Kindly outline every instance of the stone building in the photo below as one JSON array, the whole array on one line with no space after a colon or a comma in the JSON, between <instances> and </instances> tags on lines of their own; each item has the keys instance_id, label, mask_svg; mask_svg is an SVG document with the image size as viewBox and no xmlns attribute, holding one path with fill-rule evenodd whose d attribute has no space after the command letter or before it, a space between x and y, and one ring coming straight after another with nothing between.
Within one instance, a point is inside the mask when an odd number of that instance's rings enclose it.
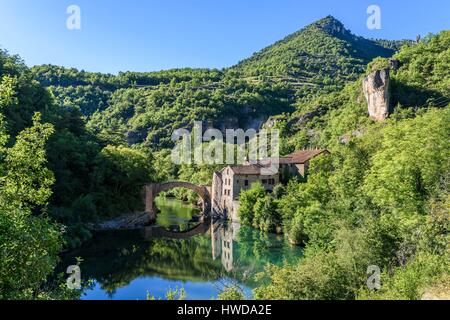
<instances>
[{"instance_id":1,"label":"stone building","mask_svg":"<svg viewBox=\"0 0 450 320\"><path fill-rule=\"evenodd\" d=\"M212 209L214 214L234 221L239 221L237 213L239 206L239 197L241 190L249 189L253 183L259 181L267 192L272 192L275 186L280 183L287 181L290 177L297 176L306 176L310 160L321 154L328 153L326 150L314 149L316 150L307 150L297 151L284 157L264 159L255 163L247 163L237 166L227 166L220 171L213 174L212 195ZM277 161L279 165L277 170L272 172L265 170Z\"/></svg>"}]
</instances>

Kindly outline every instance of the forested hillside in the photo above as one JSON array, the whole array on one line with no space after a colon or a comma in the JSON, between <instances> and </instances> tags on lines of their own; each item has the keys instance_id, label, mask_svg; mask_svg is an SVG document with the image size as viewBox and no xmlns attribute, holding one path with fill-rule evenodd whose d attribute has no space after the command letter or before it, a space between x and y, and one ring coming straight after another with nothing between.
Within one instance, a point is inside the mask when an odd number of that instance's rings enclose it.
<instances>
[{"instance_id":1,"label":"forested hillside","mask_svg":"<svg viewBox=\"0 0 450 320\"><path fill-rule=\"evenodd\" d=\"M16 299L74 297L60 288L48 288L44 284L56 264L58 253L65 248L78 246L91 236L86 224L142 209L141 188L144 183L174 179L209 184L214 167L203 165L174 166L170 161L171 135L175 129L191 127L195 120L222 129L273 126L281 129L282 154L306 147L327 148L331 154L314 160L307 181L292 180L286 187L280 185L272 195L266 195L257 185L242 196L242 221L264 231L284 233L292 243L305 246L305 256L297 264L266 268L264 285L255 291L256 298L295 299L418 298L444 284L448 289L448 215L449 147L450 31L445 31L416 43L364 39L353 35L336 19L327 17L306 27L234 66L225 70L185 69L143 73L127 72L113 76L48 65L28 68L19 57L0 52L0 298ZM367 73L387 66L392 55L399 61L399 68L391 73L390 93L394 111L387 120L378 123L369 118L361 81ZM383 273L384 289L374 292L365 290L364 283L367 265L378 265ZM401 43L406 45L395 54Z\"/></svg>"},{"instance_id":2,"label":"forested hillside","mask_svg":"<svg viewBox=\"0 0 450 320\"><path fill-rule=\"evenodd\" d=\"M273 81L286 81L299 90L299 96L324 91L332 91L342 86L346 81L355 80L364 70L366 65L375 57L389 57L393 55L394 50L383 46L377 42L353 35L341 22L332 17L328 16L288 36L284 39L264 49L230 69L230 73L255 81L255 80L267 78ZM388 46L389 41L383 43Z\"/></svg>"},{"instance_id":3,"label":"forested hillside","mask_svg":"<svg viewBox=\"0 0 450 320\"><path fill-rule=\"evenodd\" d=\"M184 69L145 73L121 73L117 76L105 75L52 66L33 67L33 75L53 92L60 104L79 107L83 114L90 117L89 127L107 141L127 145L140 145L157 150L173 146L170 140L171 133L177 128L190 128L195 120L204 122L205 126L213 126L220 129L229 128L258 128L271 116L293 111L293 106L297 100L307 100L322 92L330 92L342 88L346 81L357 79L364 71L367 63L377 56L390 57L395 51L374 41L355 36L345 29L341 22L332 17L327 17L289 36L233 67L222 71L202 69ZM385 41L385 46L391 42Z\"/></svg>"},{"instance_id":4,"label":"forested hillside","mask_svg":"<svg viewBox=\"0 0 450 320\"><path fill-rule=\"evenodd\" d=\"M448 234L449 227L450 113L450 31L445 31L418 44L404 47L393 57L399 61L399 70L392 70L390 90L394 111L388 120L377 122L368 117L367 104L362 91L362 78L346 86L342 91L323 95L307 103L298 104L296 112L289 116L278 118L277 124L283 131L284 152L308 146L327 148L332 154L314 159L307 182L292 180L286 188L280 187L271 195L266 195L257 184L241 194L241 208L239 213L243 221L263 230L283 232L294 243L305 245L305 258L294 265L268 268L265 275L271 278L271 283L255 290L257 298L272 299L419 299L425 296L448 298L449 279ZM382 290L370 291L365 284L367 267L373 264L381 269ZM368 73L390 65L386 59L376 59L366 67Z\"/></svg>"},{"instance_id":5,"label":"forested hillside","mask_svg":"<svg viewBox=\"0 0 450 320\"><path fill-rule=\"evenodd\" d=\"M48 209L49 215L67 226L66 234L75 245L90 236L83 227L83 223L126 211L142 208L139 192L140 184L153 180L150 160L152 154L117 146L108 146L86 129L86 124L78 108L72 105L60 105L53 98L49 92L33 79L33 75L18 57L8 55L5 51L0 51L0 74L2 90L2 96L8 94L8 99L2 98L1 114L6 137L4 141L6 148L14 145L20 133L33 125L33 117L39 113L41 121L52 125L52 133L47 136L45 145L46 157L46 167L51 170L53 179L45 179L51 191L48 195L50 205ZM27 150L23 150L23 157L27 156ZM125 202L123 193L127 193ZM30 159L36 155L29 154Z\"/></svg>"},{"instance_id":6,"label":"forested hillside","mask_svg":"<svg viewBox=\"0 0 450 320\"><path fill-rule=\"evenodd\" d=\"M268 117L285 114L276 121L286 138L283 142L283 152L311 145L325 145L331 140L315 133L326 124L322 121L308 121L306 125L296 119L308 111L321 114L339 104L333 95L347 95L336 90L344 86L347 80L359 77L364 71L366 63L376 56L390 56L394 51L378 44L397 47L399 42L373 41L354 36L332 17L327 17L306 27L227 70L181 69L147 73L125 72L116 76L82 71L49 65L33 67L30 71L17 57L12 57L3 52L2 75L11 77L12 89L16 93L13 105L3 110L12 140L22 130L31 125L34 112L41 111L44 120L55 125L55 133L49 137L47 145L49 167L55 175L50 206L50 214L68 227L68 238L76 244L90 236L83 226L86 222L136 209L139 205L138 185L150 180L187 179L197 183L210 183L212 168L205 166L172 166L170 162L171 134L175 129L191 127L194 121L203 121L205 127L236 128L261 127ZM365 110L360 108L358 121L367 121ZM155 176L144 161L152 162L157 168ZM135 201L128 201L121 196L126 192L135 196ZM341 127L352 120L352 115L338 122ZM124 175L107 176L116 169ZM309 79L304 83L301 72L307 72ZM139 166L133 167L133 161L141 162ZM51 95L41 87L47 87ZM324 119L333 114L329 111ZM121 166L128 161L130 166Z\"/></svg>"},{"instance_id":7,"label":"forested hillside","mask_svg":"<svg viewBox=\"0 0 450 320\"><path fill-rule=\"evenodd\" d=\"M296 102L296 109L292 114L273 117L273 122L284 132L284 137L282 149L285 154L297 149L312 147L332 148L341 142L353 137L362 135L366 129L372 122L367 115L367 104L362 89L362 79L360 75L357 81L348 83L342 90L320 95L308 101ZM399 61L399 69L391 71L390 80L390 102L393 108L393 118L413 117L417 112L421 112L430 107L445 107L448 103L450 83L450 72L448 68L448 32L443 32L437 37L425 39L419 44L410 44L392 57ZM388 59L377 58L365 67L365 75L378 68L390 67Z\"/></svg>"}]
</instances>

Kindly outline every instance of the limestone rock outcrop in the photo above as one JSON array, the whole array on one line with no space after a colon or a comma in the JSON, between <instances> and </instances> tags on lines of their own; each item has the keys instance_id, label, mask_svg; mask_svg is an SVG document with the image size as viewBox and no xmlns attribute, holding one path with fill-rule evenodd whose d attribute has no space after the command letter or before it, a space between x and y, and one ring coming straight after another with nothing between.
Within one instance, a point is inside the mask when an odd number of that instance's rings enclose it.
<instances>
[{"instance_id":1,"label":"limestone rock outcrop","mask_svg":"<svg viewBox=\"0 0 450 320\"><path fill-rule=\"evenodd\" d=\"M383 121L389 116L390 112L390 94L389 89L390 75L390 71L389 67L384 69L375 71L368 75L363 81L363 90L368 104L368 108L369 114L372 118L378 121Z\"/></svg>"}]
</instances>

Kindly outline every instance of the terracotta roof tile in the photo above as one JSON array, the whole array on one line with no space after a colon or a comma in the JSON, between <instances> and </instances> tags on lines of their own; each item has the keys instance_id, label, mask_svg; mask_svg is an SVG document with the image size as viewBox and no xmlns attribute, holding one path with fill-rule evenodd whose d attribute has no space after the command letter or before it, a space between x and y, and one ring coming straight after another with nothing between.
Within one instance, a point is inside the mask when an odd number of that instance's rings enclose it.
<instances>
[{"instance_id":1,"label":"terracotta roof tile","mask_svg":"<svg viewBox=\"0 0 450 320\"><path fill-rule=\"evenodd\" d=\"M257 165L245 165L241 166L237 166L231 167L231 170L236 174L255 175L260 175L261 171L261 167Z\"/></svg>"},{"instance_id":2,"label":"terracotta roof tile","mask_svg":"<svg viewBox=\"0 0 450 320\"><path fill-rule=\"evenodd\" d=\"M279 159L271 158L267 158L262 160L257 164L253 164L237 166L230 166L231 170L236 174L243 175L261 175L261 168L265 167L269 168L272 160L278 160L280 164L302 164L323 153L327 153L329 152L326 150L315 149L317 150L307 150L297 151L287 156L278 158ZM224 168L222 171L226 169Z\"/></svg>"},{"instance_id":3,"label":"terracotta roof tile","mask_svg":"<svg viewBox=\"0 0 450 320\"><path fill-rule=\"evenodd\" d=\"M297 151L287 156L287 158L291 158L290 163L300 164L304 163L321 154L329 151L317 149L315 150L307 150Z\"/></svg>"}]
</instances>

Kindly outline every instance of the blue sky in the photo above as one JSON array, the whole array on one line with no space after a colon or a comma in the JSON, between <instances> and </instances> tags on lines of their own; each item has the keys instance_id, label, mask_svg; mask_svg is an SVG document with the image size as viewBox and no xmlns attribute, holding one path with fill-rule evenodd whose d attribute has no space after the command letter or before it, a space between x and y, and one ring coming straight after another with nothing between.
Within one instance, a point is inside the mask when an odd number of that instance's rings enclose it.
<instances>
[{"instance_id":1,"label":"blue sky","mask_svg":"<svg viewBox=\"0 0 450 320\"><path fill-rule=\"evenodd\" d=\"M329 14L335 16L356 34L368 37L392 39L414 38L418 35L450 28L450 0L430 0L426 1L412 0L339 0L130 0L126 1L112 0L0 0L0 47L21 56L29 66L49 63L93 71L116 73L120 71L150 71L180 67L199 67L220 68L230 66L259 50L308 24ZM381 7L382 30L369 30L366 25L367 6L375 4ZM67 7L74 4L81 8L81 30L70 30L66 29Z\"/></svg>"}]
</instances>

